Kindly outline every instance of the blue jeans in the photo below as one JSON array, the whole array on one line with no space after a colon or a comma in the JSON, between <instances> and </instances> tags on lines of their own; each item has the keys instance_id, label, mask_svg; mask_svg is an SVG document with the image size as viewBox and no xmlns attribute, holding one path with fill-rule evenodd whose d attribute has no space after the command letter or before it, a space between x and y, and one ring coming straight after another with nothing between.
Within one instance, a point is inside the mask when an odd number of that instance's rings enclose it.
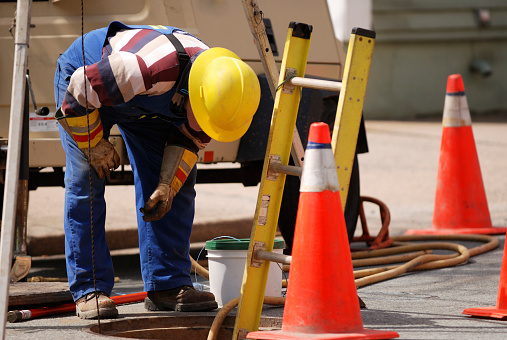
<instances>
[{"instance_id":1,"label":"blue jeans","mask_svg":"<svg viewBox=\"0 0 507 340\"><path fill-rule=\"evenodd\" d=\"M173 201L171 210L160 220L152 222L144 222L140 210L158 184L165 141L178 128L166 119L138 119L125 108L134 108L134 103L120 107L103 107L99 109L104 131L104 138L108 138L112 125L117 125L125 141L132 170L134 175L137 219L142 277L145 291L165 290L192 284L190 276L191 264L189 257L190 237L194 215L196 167L192 170L183 186ZM94 291L93 266L95 270L96 289L110 295L114 284L114 272L105 233L106 203L104 198L105 182L97 177L95 171L91 169L91 184L89 166L85 156L71 136L60 126L60 137L66 155L64 223L65 235L65 247L69 285L74 301ZM80 43L75 43L59 58L55 80L55 98L57 107L61 106L70 76L82 63L80 52ZM87 47L87 64L95 62L94 58L100 57L100 45ZM93 205L90 204L90 186L93 192Z\"/></svg>"}]
</instances>

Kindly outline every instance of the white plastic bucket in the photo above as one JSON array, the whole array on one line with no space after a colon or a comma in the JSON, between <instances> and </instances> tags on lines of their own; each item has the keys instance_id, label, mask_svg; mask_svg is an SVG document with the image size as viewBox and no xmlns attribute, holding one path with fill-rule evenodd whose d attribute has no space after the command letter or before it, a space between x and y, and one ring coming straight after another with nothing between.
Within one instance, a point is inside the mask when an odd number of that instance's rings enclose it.
<instances>
[{"instance_id":1,"label":"white plastic bucket","mask_svg":"<svg viewBox=\"0 0 507 340\"><path fill-rule=\"evenodd\" d=\"M226 303L235 298L240 296L242 281L245 268L245 264L248 252L249 240L247 239L235 240L228 239L222 240L207 241L206 244L208 263L210 290L214 295L219 307L223 307ZM277 263L271 261L265 291L265 296L281 296L282 290L282 270ZM273 252L283 254L283 246L284 242L280 240L276 240Z\"/></svg>"}]
</instances>

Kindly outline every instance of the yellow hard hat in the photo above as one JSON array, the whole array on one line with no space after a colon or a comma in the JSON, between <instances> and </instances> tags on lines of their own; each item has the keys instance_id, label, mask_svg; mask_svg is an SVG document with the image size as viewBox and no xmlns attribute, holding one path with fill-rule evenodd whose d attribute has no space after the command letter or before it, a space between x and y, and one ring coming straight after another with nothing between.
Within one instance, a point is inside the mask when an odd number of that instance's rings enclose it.
<instances>
[{"instance_id":1,"label":"yellow hard hat","mask_svg":"<svg viewBox=\"0 0 507 340\"><path fill-rule=\"evenodd\" d=\"M259 104L260 98L260 87L258 79L254 71L234 53L224 48L216 47L202 52L193 63L190 71L188 85L190 102L193 112L198 124L206 134L217 141L228 142L236 140L242 137L248 129Z\"/></svg>"}]
</instances>

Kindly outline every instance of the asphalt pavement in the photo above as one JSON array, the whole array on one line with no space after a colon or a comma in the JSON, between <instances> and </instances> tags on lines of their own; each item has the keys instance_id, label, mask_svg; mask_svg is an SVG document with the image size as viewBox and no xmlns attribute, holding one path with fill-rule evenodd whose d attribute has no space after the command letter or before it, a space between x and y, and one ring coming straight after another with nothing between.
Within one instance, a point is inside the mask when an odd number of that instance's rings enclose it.
<instances>
[{"instance_id":1,"label":"asphalt pavement","mask_svg":"<svg viewBox=\"0 0 507 340\"><path fill-rule=\"evenodd\" d=\"M465 308L495 306L497 299L505 238L505 232L495 236L499 241L499 246L495 249L473 257L458 266L410 272L392 279L364 286L358 289L358 294L368 306L360 311L364 328L399 332L400 339L507 339L507 320L495 320L471 317L461 314ZM387 204L391 214L390 235L403 235L407 229L430 229L432 221L442 129L441 122L365 121L370 152L359 156L361 183L361 195L375 197ZM223 236L235 231L248 232L255 209L258 187L246 188L238 184L199 184L197 188L195 231L217 231L210 236ZM473 122L474 136L492 223L496 227L507 227L507 158L504 153L507 148L507 122ZM43 241L62 242L63 228L61 222L63 207L63 188L40 188L30 194L28 225L29 242L44 248ZM97 322L81 320L70 313L6 324L6 339L86 339L100 337L89 330ZM108 187L106 194L108 205L107 229L116 237L127 239L136 234L133 187ZM143 291L138 264L138 250L130 246L113 251L116 276L120 278L113 293L117 295ZM63 255L34 256L30 276L40 275L51 277L65 277L65 266ZM132 327L134 320L180 317L177 313L147 312L141 303L119 306L120 318L112 322L128 322ZM377 206L364 206L371 233L375 234L381 226ZM266 307L262 317L283 317L283 307ZM329 280L329 290L339 284L330 273L322 273L322 280ZM216 312L201 314L201 320L212 320ZM481 243L456 241L471 249ZM201 249L203 243L193 243L194 254ZM46 244L46 248L56 247L54 244ZM207 283L205 279L197 278L203 284ZM111 322L103 320L103 327ZM135 239L125 243L131 246Z\"/></svg>"}]
</instances>

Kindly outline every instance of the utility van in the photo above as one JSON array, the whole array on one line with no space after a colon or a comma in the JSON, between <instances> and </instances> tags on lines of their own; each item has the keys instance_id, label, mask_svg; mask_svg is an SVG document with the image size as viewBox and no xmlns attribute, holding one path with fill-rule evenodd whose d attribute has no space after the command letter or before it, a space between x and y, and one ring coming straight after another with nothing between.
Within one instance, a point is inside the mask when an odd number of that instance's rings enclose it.
<instances>
[{"instance_id":1,"label":"utility van","mask_svg":"<svg viewBox=\"0 0 507 340\"><path fill-rule=\"evenodd\" d=\"M178 27L198 37L212 47L222 47L232 50L255 70L261 85L261 97L260 104L249 129L241 139L228 143L212 141L209 146L198 154L197 183L241 183L246 186L256 186L260 181L267 145L273 106L273 99L255 39L251 32L242 0L126 0L116 1L88 0L84 2L84 14L81 18L81 2L77 0L34 0L31 5L31 24L28 57L29 115L28 158L28 179L24 181L27 193L43 186L64 186L65 156L59 137L57 123L53 116L55 111L53 83L57 58L81 33L81 23L83 18L85 32L107 26L112 20L134 25L165 25ZM344 46L336 39L327 0L258 0L259 20L263 20L272 52L279 68L282 60L284 47L290 22L304 23L312 26L312 34L306 70L306 77L341 81L345 60ZM8 133L13 62L16 1L2 0L0 6L0 110L0 200L3 200L6 156L9 139ZM303 146L305 148L310 124L314 122L326 122L333 128L339 94L335 92L303 88L296 126ZM281 233L293 233L299 196L299 177L287 176L278 225ZM133 185L133 177L124 143L118 129L113 128L109 139L120 155L122 165L107 177L106 185ZM354 220L350 225L355 229L359 207L359 186L358 167L354 165L345 214L347 219L347 206L357 207L351 215Z\"/></svg>"},{"instance_id":2,"label":"utility van","mask_svg":"<svg viewBox=\"0 0 507 340\"><path fill-rule=\"evenodd\" d=\"M246 185L256 185L259 181L272 112L272 99L254 37L250 31L242 0L128 0L114 1L88 0L84 3L84 32L106 26L115 20L130 24L155 24L175 26L194 34L212 47L217 46L228 48L236 53L256 71L262 85L262 96L261 103L249 131L242 139L230 143L212 142L207 148L199 153L198 166L198 183L215 183L240 182ZM29 147L29 188L33 190L40 186L63 186L63 174L65 163L65 156L59 140L57 123L53 116L55 111L53 82L57 57L81 34L81 6L79 0L34 0L31 6L31 24L28 63L30 92ZM288 26L291 21L303 22L314 26L306 75L337 80L341 77L344 60L343 47L335 37L326 0L280 0L274 1L262 0L258 2L276 61L281 62ZM8 138L13 62L16 1L2 0L0 4L0 138L0 190L4 176ZM323 95L314 90L304 90L301 113L298 121L301 137L304 142L310 121L320 120L320 112L323 106ZM112 133L110 139L120 155L122 167L111 174L107 180L108 184L132 184L132 176L129 170L127 155L119 132L116 128ZM218 170L203 164L228 163ZM49 115L39 115L34 112L37 107L38 111L46 111Z\"/></svg>"}]
</instances>

